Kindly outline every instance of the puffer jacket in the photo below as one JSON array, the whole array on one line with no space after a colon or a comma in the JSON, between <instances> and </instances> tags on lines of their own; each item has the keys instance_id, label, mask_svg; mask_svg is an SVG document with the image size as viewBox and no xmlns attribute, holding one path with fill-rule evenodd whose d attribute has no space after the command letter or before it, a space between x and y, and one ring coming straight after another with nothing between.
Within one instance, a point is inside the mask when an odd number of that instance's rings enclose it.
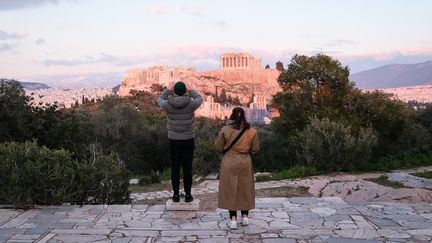
<instances>
[{"instance_id":1,"label":"puffer jacket","mask_svg":"<svg viewBox=\"0 0 432 243\"><path fill-rule=\"evenodd\" d=\"M160 96L158 97L157 102L162 109L166 111L167 115L167 122L168 138L172 140L186 140L195 138L195 133L193 128L194 120L194 111L202 104L203 100L201 96L194 90L189 90L184 96L171 95L169 89L164 89Z\"/></svg>"}]
</instances>

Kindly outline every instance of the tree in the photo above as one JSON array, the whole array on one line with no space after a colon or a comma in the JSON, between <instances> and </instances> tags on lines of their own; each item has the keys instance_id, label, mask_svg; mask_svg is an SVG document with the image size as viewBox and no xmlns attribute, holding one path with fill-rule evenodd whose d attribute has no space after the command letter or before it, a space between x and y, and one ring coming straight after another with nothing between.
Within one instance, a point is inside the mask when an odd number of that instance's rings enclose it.
<instances>
[{"instance_id":1,"label":"tree","mask_svg":"<svg viewBox=\"0 0 432 243\"><path fill-rule=\"evenodd\" d=\"M153 83L150 87L151 92L154 93L159 93L163 91L163 86L159 84L154 83L154 85Z\"/></svg>"},{"instance_id":2,"label":"tree","mask_svg":"<svg viewBox=\"0 0 432 243\"><path fill-rule=\"evenodd\" d=\"M349 81L349 71L348 67L343 67L338 60L333 59L328 56L319 54L311 57L300 55L295 55L292 59L287 69L280 74L278 81L283 90L275 96L276 105L280 108L281 117L275 120L274 126L280 132L289 134L298 129L303 129L308 122L310 117L315 116L320 119L327 117L333 120L338 120L341 116L343 112L343 104L344 98L353 88L353 83Z\"/></svg>"},{"instance_id":3,"label":"tree","mask_svg":"<svg viewBox=\"0 0 432 243\"><path fill-rule=\"evenodd\" d=\"M282 62L281 61L277 61L276 64L276 70L280 71L281 72L285 71L285 69Z\"/></svg>"},{"instance_id":4,"label":"tree","mask_svg":"<svg viewBox=\"0 0 432 243\"><path fill-rule=\"evenodd\" d=\"M220 95L218 99L219 102L223 104L227 102L227 94L225 89L223 88L221 91Z\"/></svg>"},{"instance_id":5,"label":"tree","mask_svg":"<svg viewBox=\"0 0 432 243\"><path fill-rule=\"evenodd\" d=\"M270 66L267 64L265 67L265 69L270 69Z\"/></svg>"},{"instance_id":6,"label":"tree","mask_svg":"<svg viewBox=\"0 0 432 243\"><path fill-rule=\"evenodd\" d=\"M423 126L414 120L414 109L404 102L392 99L391 95L380 92L364 92L354 87L353 83L349 81L349 68L341 65L340 62L328 56L320 55L310 57L295 55L286 70L279 77L278 81L284 91L275 95L275 104L280 110L280 117L274 120L272 125L275 132L287 135L294 135L299 131L303 131L310 123L312 119L326 120L349 127L351 135L355 136L365 129L371 128L377 136L377 144L373 149L375 158L390 154L398 153L411 150L424 151L430 147L430 137ZM421 133L425 134L422 139L418 138Z\"/></svg>"},{"instance_id":7,"label":"tree","mask_svg":"<svg viewBox=\"0 0 432 243\"><path fill-rule=\"evenodd\" d=\"M33 119L32 109L29 104L30 98L25 93L21 85L18 81L14 80L0 79L0 142L11 141L24 141L32 138L32 130L30 125Z\"/></svg>"}]
</instances>

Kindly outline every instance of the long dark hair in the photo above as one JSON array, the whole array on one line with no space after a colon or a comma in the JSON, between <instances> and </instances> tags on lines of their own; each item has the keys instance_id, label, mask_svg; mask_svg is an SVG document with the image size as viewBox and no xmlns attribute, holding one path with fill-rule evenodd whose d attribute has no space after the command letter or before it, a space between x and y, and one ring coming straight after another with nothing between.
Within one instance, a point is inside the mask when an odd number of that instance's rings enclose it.
<instances>
[{"instance_id":1,"label":"long dark hair","mask_svg":"<svg viewBox=\"0 0 432 243\"><path fill-rule=\"evenodd\" d=\"M244 128L248 129L250 128L250 124L248 123L246 119L244 110L240 107L235 107L233 110L231 115L229 119L233 121L234 121L233 126L236 129L240 129L240 126L243 125L244 127Z\"/></svg>"}]
</instances>

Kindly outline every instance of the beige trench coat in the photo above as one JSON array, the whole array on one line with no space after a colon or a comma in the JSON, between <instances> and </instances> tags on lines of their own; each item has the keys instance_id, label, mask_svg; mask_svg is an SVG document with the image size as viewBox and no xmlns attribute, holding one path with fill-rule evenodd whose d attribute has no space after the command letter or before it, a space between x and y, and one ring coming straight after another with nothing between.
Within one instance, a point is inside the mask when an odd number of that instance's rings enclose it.
<instances>
[{"instance_id":1,"label":"beige trench coat","mask_svg":"<svg viewBox=\"0 0 432 243\"><path fill-rule=\"evenodd\" d=\"M255 208L255 195L254 174L252 161L249 153L256 153L259 149L259 142L257 132L254 128L247 129L242 136L230 150L224 154L221 164L220 173L218 200L218 207L234 211L243 210L250 210ZM215 145L216 150L221 152L230 145L235 138L240 133L243 128L239 130L232 127L232 125L227 125L221 129L216 140Z\"/></svg>"}]
</instances>

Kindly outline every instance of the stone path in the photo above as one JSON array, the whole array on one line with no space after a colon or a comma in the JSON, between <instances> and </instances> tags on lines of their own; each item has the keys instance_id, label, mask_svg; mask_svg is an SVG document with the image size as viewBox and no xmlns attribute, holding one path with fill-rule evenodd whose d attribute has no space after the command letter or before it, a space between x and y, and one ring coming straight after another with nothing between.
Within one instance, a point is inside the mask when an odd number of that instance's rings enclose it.
<instances>
[{"instance_id":1,"label":"stone path","mask_svg":"<svg viewBox=\"0 0 432 243\"><path fill-rule=\"evenodd\" d=\"M410 174L405 172L396 172L394 173L388 173L387 175L389 180L391 181L400 182L405 186L415 188L423 188L427 189L432 190L432 179L421 178Z\"/></svg>"},{"instance_id":2,"label":"stone path","mask_svg":"<svg viewBox=\"0 0 432 243\"><path fill-rule=\"evenodd\" d=\"M259 182L255 184L256 189L274 188L283 187L307 187L309 194L317 197L328 196L333 196L340 197L345 201L349 203L361 203L382 201L383 202L402 202L407 203L432 202L432 180L413 176L408 173L423 171L432 171L432 166L403 171L399 171L392 173L387 173L389 180L398 181L411 188L392 188L383 186L366 180L368 178L376 178L384 174L382 173L350 174L329 175L317 176L304 179L287 180L263 182ZM160 198L169 198L173 195L171 191L165 190L165 191L142 193L132 193L131 197L133 201L148 200ZM218 180L208 180L193 188L191 194L196 195L211 193L216 193L218 190Z\"/></svg>"},{"instance_id":3,"label":"stone path","mask_svg":"<svg viewBox=\"0 0 432 243\"><path fill-rule=\"evenodd\" d=\"M369 203L362 205L349 205L337 197L316 198L306 197L300 198L257 198L256 209L251 211L251 225L241 226L235 230L231 230L226 227L228 215L226 211L218 209L211 212L198 212L195 219L179 219L171 218L164 205L111 205L44 207L28 210L0 209L0 242L209 242L213 243L224 242L368 242L430 242L432 238L432 204Z\"/></svg>"},{"instance_id":4,"label":"stone path","mask_svg":"<svg viewBox=\"0 0 432 243\"><path fill-rule=\"evenodd\" d=\"M171 191L166 190L162 191L159 191L143 193L132 193L131 196L132 201L146 200L150 200L160 198L171 198L174 192ZM198 195L218 192L218 180L209 180L211 181L206 181L197 186L192 188L192 195ZM282 180L280 181L260 182L255 184L255 189L274 188L290 186L293 187L299 186L299 180ZM183 190L179 191L184 194Z\"/></svg>"}]
</instances>

